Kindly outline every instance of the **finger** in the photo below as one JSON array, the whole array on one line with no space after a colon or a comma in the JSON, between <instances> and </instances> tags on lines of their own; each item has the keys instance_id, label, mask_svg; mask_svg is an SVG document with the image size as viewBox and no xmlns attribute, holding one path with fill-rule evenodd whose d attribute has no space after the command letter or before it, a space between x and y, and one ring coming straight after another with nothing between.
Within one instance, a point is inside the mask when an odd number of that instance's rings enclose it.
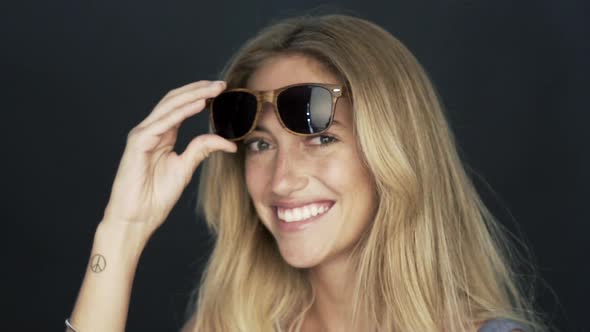
<instances>
[{"instance_id":1,"label":"finger","mask_svg":"<svg viewBox=\"0 0 590 332\"><path fill-rule=\"evenodd\" d=\"M214 81L206 80L201 80L199 81L190 83L175 89L169 91L162 99L159 103L160 104L164 101L170 99L170 98L195 88L203 87L211 84Z\"/></svg>"},{"instance_id":2,"label":"finger","mask_svg":"<svg viewBox=\"0 0 590 332\"><path fill-rule=\"evenodd\" d=\"M192 84L192 89L186 86L181 88L183 91L174 92L172 97L165 97L154 109L150 115L139 124L139 126L146 126L154 122L175 108L197 100L200 98L208 98L216 96L221 88L219 83L216 83L208 81L201 81ZM225 83L222 83L221 86L225 86Z\"/></svg>"},{"instance_id":3,"label":"finger","mask_svg":"<svg viewBox=\"0 0 590 332\"><path fill-rule=\"evenodd\" d=\"M205 134L197 137L192 140L180 157L185 163L191 172L190 174L194 173L199 164L213 152L218 151L223 151L232 153L237 151L237 144L214 134Z\"/></svg>"},{"instance_id":4,"label":"finger","mask_svg":"<svg viewBox=\"0 0 590 332\"><path fill-rule=\"evenodd\" d=\"M160 118L175 109L184 105L197 101L197 100L211 98L217 96L225 87L225 83L212 83L207 85L194 88L175 95L165 101L162 101L152 112L147 118L143 120L140 126L146 126Z\"/></svg>"},{"instance_id":5,"label":"finger","mask_svg":"<svg viewBox=\"0 0 590 332\"><path fill-rule=\"evenodd\" d=\"M178 129L183 121L187 118L203 110L205 106L205 100L201 99L194 102L185 105L178 109L173 111L166 114L161 118L148 125L144 129L146 134L153 136L158 136L163 134L173 129Z\"/></svg>"}]
</instances>

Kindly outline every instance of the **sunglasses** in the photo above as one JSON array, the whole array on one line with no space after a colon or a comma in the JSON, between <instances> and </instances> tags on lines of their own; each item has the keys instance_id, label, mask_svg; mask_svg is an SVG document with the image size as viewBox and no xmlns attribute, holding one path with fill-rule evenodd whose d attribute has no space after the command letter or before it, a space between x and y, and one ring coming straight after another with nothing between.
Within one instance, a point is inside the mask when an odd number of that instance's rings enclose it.
<instances>
[{"instance_id":1,"label":"sunglasses","mask_svg":"<svg viewBox=\"0 0 590 332\"><path fill-rule=\"evenodd\" d=\"M337 99L343 95L343 86L334 84L310 83L289 85L275 90L265 91L256 91L243 88L231 89L223 92L214 98L207 100L207 107L210 111L211 121L214 133L232 141L240 140L253 131L264 102L270 102L273 106L278 119L283 128L296 135L316 135L328 129L334 117L334 110Z\"/></svg>"}]
</instances>

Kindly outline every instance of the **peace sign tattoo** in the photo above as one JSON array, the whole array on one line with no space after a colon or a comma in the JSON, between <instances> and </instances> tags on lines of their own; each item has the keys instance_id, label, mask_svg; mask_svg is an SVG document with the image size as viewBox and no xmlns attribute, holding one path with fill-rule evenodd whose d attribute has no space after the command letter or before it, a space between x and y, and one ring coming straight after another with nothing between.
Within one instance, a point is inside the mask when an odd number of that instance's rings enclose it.
<instances>
[{"instance_id":1,"label":"peace sign tattoo","mask_svg":"<svg viewBox=\"0 0 590 332\"><path fill-rule=\"evenodd\" d=\"M91 271L98 273L103 272L106 267L106 261L105 257L99 254L95 254L91 259L89 267L90 267Z\"/></svg>"}]
</instances>

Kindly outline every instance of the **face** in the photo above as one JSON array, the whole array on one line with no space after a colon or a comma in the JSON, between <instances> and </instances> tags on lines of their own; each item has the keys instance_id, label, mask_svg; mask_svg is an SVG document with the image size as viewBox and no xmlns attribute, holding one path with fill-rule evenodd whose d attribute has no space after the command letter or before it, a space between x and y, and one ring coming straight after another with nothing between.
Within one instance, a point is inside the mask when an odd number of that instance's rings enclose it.
<instances>
[{"instance_id":1,"label":"face","mask_svg":"<svg viewBox=\"0 0 590 332\"><path fill-rule=\"evenodd\" d=\"M353 132L352 109L346 98L340 97L336 105L333 123L327 131L318 136L300 136L290 133L282 127L271 104L266 102L258 119L257 128L243 140L246 150L245 170L248 190L260 219L272 234L285 261L294 267L309 268L346 255L358 241L362 233L373 219L376 202L375 189L369 173L362 162ZM276 56L267 61L251 76L247 88L255 90L266 91L297 83L322 83L341 84L333 76L325 71L317 61L301 56Z\"/></svg>"}]
</instances>

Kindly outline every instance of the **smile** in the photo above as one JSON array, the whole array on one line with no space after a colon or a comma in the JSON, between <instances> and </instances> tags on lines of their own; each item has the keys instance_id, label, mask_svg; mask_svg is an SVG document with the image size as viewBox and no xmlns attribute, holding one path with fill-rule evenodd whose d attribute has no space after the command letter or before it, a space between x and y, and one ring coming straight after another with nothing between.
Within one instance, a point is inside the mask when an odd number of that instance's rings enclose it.
<instances>
[{"instance_id":1,"label":"smile","mask_svg":"<svg viewBox=\"0 0 590 332\"><path fill-rule=\"evenodd\" d=\"M319 203L313 203L298 207L292 208L277 207L277 216L279 220L289 223L294 222L303 221L309 219L313 217L319 216L327 212L331 207L333 203L325 202Z\"/></svg>"}]
</instances>

